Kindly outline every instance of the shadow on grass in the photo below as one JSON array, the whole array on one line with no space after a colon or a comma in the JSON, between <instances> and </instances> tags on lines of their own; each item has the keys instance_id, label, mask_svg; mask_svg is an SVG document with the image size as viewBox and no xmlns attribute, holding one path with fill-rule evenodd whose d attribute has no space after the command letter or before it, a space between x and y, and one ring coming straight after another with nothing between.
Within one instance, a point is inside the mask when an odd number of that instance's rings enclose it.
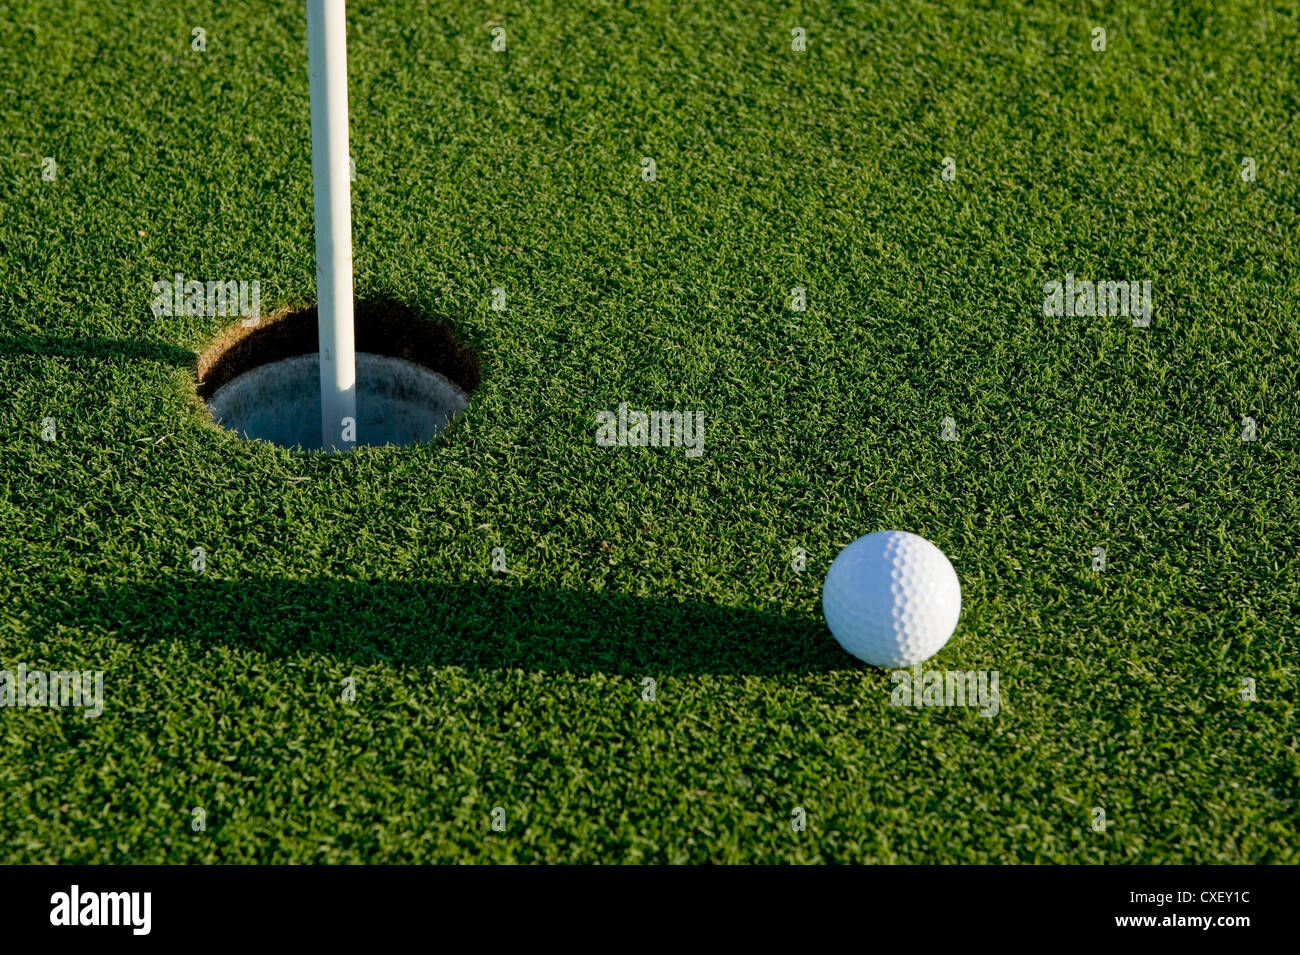
<instances>
[{"instance_id":1,"label":"shadow on grass","mask_svg":"<svg viewBox=\"0 0 1300 955\"><path fill-rule=\"evenodd\" d=\"M176 640L207 646L224 645L284 657L320 652L361 662L585 673L646 674L681 673L744 674L798 673L842 669L855 665L834 643L819 615L788 615L656 597L539 589L498 583L287 581L283 580L217 581L197 578L63 595L56 622L94 632L114 632L123 640L140 644Z\"/></svg>"},{"instance_id":2,"label":"shadow on grass","mask_svg":"<svg viewBox=\"0 0 1300 955\"><path fill-rule=\"evenodd\" d=\"M120 359L152 361L180 366L192 365L197 357L195 353L162 341L141 340L137 341L112 339L92 336L78 339L30 336L0 338L0 358L27 355L40 355L77 359L116 360Z\"/></svg>"}]
</instances>

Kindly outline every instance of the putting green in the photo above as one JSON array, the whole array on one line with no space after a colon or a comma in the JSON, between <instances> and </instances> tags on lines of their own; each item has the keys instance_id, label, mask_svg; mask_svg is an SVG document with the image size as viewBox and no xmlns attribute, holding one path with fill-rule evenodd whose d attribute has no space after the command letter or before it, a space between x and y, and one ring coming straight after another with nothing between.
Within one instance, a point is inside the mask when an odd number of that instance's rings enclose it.
<instances>
[{"instance_id":1,"label":"putting green","mask_svg":"<svg viewBox=\"0 0 1300 955\"><path fill-rule=\"evenodd\" d=\"M152 312L154 282L257 281L267 313L315 300L305 23L300 4L233 3L187 9L151 2L23 2L0 12L0 104L5 146L0 205L0 671L102 675L102 707L0 706L2 862L546 861L1239 863L1300 861L1295 667L1300 599L1298 464L1297 13L1293 6L1119 3L1089 14L982 4L504 4L349 3L353 229L357 299L387 298L451 324L482 359L482 384L441 443L324 458L240 440L212 424L195 392L196 360L239 316ZM999 707L895 705L900 682L843 654L820 620L819 585L834 555L858 535L885 527L915 531L943 548L960 576L965 607L954 638L926 668L998 676ZM598 414L627 410L701 415L702 453L669 442L599 444ZM1054 315L1047 285L1104 283L1150 282L1150 325L1110 308L1115 286Z\"/></svg>"}]
</instances>

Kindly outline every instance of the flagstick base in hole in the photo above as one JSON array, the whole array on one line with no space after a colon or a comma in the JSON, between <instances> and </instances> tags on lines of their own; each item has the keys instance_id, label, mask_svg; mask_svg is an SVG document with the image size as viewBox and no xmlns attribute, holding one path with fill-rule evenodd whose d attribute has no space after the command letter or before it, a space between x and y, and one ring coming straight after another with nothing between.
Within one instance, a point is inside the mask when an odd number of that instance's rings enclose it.
<instances>
[{"instance_id":1,"label":"flagstick base in hole","mask_svg":"<svg viewBox=\"0 0 1300 955\"><path fill-rule=\"evenodd\" d=\"M477 353L460 339L450 322L394 299L374 298L355 302L357 325L356 348L357 446L418 445L437 441L456 417L467 409L470 396L480 385L480 362ZM200 353L195 369L198 395L217 424L247 439L261 439L286 448L333 452L335 447L322 448L318 309L312 307L269 314L254 328L231 325Z\"/></svg>"}]
</instances>

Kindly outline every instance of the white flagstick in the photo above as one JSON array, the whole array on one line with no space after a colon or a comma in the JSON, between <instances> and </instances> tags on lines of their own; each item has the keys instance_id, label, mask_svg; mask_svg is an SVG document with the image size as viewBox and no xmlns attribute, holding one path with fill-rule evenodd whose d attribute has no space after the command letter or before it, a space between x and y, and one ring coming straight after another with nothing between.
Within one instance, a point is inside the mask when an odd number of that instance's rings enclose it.
<instances>
[{"instance_id":1,"label":"white flagstick","mask_svg":"<svg viewBox=\"0 0 1300 955\"><path fill-rule=\"evenodd\" d=\"M320 361L322 450L348 450L355 446L356 392L352 258L350 227L350 181L345 14L344 0L306 0L308 42ZM349 439L344 441L345 419L350 419Z\"/></svg>"}]
</instances>

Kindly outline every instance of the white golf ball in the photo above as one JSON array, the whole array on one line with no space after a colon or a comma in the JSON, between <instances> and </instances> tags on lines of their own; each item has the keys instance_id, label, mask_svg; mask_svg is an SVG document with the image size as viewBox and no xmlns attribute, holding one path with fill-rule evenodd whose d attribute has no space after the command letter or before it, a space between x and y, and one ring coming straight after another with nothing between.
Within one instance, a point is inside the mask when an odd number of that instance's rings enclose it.
<instances>
[{"instance_id":1,"label":"white golf ball","mask_svg":"<svg viewBox=\"0 0 1300 955\"><path fill-rule=\"evenodd\" d=\"M856 539L837 556L827 574L822 593L823 614L833 636L847 652L869 664L880 667L903 667L925 660L939 651L952 635L961 611L961 588L955 569L940 549L919 535L898 531L879 531Z\"/></svg>"}]
</instances>

